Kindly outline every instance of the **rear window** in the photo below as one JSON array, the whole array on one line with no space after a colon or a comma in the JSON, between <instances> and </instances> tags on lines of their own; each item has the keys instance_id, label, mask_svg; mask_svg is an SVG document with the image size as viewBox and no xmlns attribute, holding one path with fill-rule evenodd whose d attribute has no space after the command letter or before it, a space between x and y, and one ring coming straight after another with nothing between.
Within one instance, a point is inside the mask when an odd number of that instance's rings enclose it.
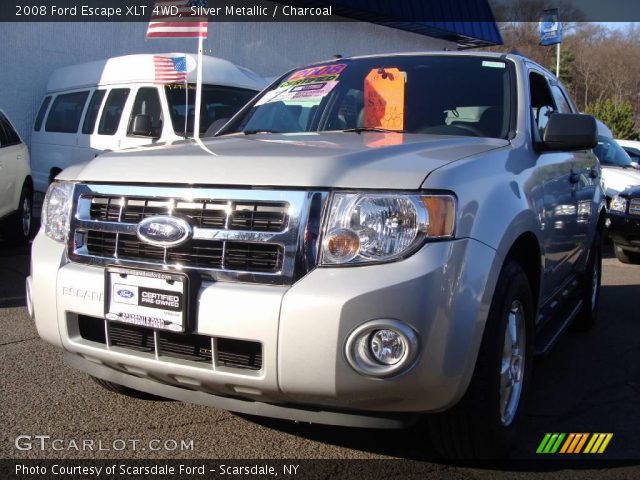
<instances>
[{"instance_id":1,"label":"rear window","mask_svg":"<svg viewBox=\"0 0 640 480\"><path fill-rule=\"evenodd\" d=\"M79 124L89 91L82 91L57 96L54 101L46 121L45 129L47 132L74 133L78 131Z\"/></svg>"},{"instance_id":2,"label":"rear window","mask_svg":"<svg viewBox=\"0 0 640 480\"><path fill-rule=\"evenodd\" d=\"M119 88L111 90L108 96L103 110L98 129L98 134L105 135L114 135L117 131L124 108L130 89Z\"/></svg>"},{"instance_id":3,"label":"rear window","mask_svg":"<svg viewBox=\"0 0 640 480\"><path fill-rule=\"evenodd\" d=\"M105 90L96 90L93 94L88 107L83 124L82 133L87 134L92 134L94 131L97 118L104 97L106 92Z\"/></svg>"},{"instance_id":4,"label":"rear window","mask_svg":"<svg viewBox=\"0 0 640 480\"><path fill-rule=\"evenodd\" d=\"M40 131L45 116L48 108L51 101L51 96L46 96L43 100L35 121L34 130L36 131Z\"/></svg>"}]
</instances>

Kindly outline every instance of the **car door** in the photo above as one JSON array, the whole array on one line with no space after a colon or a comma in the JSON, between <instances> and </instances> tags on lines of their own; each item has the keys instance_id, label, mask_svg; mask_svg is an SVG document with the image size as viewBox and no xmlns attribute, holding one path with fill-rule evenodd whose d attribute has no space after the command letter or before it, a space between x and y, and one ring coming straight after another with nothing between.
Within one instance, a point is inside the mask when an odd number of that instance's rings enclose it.
<instances>
[{"instance_id":1,"label":"car door","mask_svg":"<svg viewBox=\"0 0 640 480\"><path fill-rule=\"evenodd\" d=\"M17 184L24 179L18 178L19 166L24 160L24 156L23 145L17 133L5 115L0 110L0 218L13 212L18 206L15 200L17 194L16 190L23 186Z\"/></svg>"},{"instance_id":2,"label":"car door","mask_svg":"<svg viewBox=\"0 0 640 480\"><path fill-rule=\"evenodd\" d=\"M126 132L121 141L120 148L127 148L145 145L153 142L162 137L165 121L159 92L157 87L153 86L141 86L136 93L128 115L124 115L126 122ZM148 135L135 135L132 130L134 119L137 115L145 115L150 118L151 126L151 130Z\"/></svg>"},{"instance_id":3,"label":"car door","mask_svg":"<svg viewBox=\"0 0 640 480\"><path fill-rule=\"evenodd\" d=\"M596 194L601 175L599 164L596 156L592 150L573 151L574 160L572 169L573 193L575 194L577 207L575 223L576 246L579 250L578 254L587 252L590 247L587 243L589 239L589 228L593 217L598 211L598 205L594 203L599 200ZM559 113L577 113L568 100L566 94L557 82L551 85L551 90ZM576 257L570 260L575 261Z\"/></svg>"},{"instance_id":4,"label":"car door","mask_svg":"<svg viewBox=\"0 0 640 480\"><path fill-rule=\"evenodd\" d=\"M577 221L578 205L576 193L579 178L576 174L576 160L573 152L551 151L539 153L537 164L538 174L543 186L543 210L541 227L545 261L544 272L545 276L543 298L550 298L559 289L572 273L575 254L579 254ZM531 107L531 119L534 132L534 142L542 139L549 117L558 110L545 73L536 69L530 69L529 76Z\"/></svg>"}]
</instances>

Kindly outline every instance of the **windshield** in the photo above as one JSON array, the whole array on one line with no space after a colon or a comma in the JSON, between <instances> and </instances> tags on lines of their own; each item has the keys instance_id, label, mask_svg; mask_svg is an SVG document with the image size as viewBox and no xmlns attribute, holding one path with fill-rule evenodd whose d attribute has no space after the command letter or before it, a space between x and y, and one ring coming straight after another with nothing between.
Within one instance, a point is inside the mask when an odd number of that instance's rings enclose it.
<instances>
[{"instance_id":1,"label":"windshield","mask_svg":"<svg viewBox=\"0 0 640 480\"><path fill-rule=\"evenodd\" d=\"M506 138L509 132L511 87L510 68L506 62L495 58L415 55L368 58L348 60L342 59L296 70L282 77L268 89L242 114L222 130L220 134L240 133L277 133L335 131L371 129L430 134Z\"/></svg>"},{"instance_id":2,"label":"windshield","mask_svg":"<svg viewBox=\"0 0 640 480\"><path fill-rule=\"evenodd\" d=\"M204 84L202 88L202 97L200 125L200 133L204 135L215 120L228 120L256 95L256 91L244 89ZM171 84L165 86L165 90L174 132L181 136L193 136L195 104L195 84L188 84L188 88L183 84ZM188 109L188 118L185 117ZM224 123L219 122L218 127ZM208 132L212 134L216 132Z\"/></svg>"},{"instance_id":3,"label":"windshield","mask_svg":"<svg viewBox=\"0 0 640 480\"><path fill-rule=\"evenodd\" d=\"M593 150L602 165L622 167L632 167L632 160L622 147L620 147L616 141L602 136L598 136L598 144Z\"/></svg>"}]
</instances>

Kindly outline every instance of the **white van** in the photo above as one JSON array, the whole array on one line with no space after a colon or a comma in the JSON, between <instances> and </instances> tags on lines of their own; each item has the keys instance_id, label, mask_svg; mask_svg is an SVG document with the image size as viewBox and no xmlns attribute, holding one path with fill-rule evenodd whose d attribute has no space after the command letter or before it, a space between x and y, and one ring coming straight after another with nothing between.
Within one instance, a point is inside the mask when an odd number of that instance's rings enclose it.
<instances>
[{"instance_id":1,"label":"white van","mask_svg":"<svg viewBox=\"0 0 640 480\"><path fill-rule=\"evenodd\" d=\"M182 53L152 55L144 54L117 57L57 69L50 77L45 95L35 121L31 145L31 162L35 191L44 192L52 179L62 170L68 166L90 160L102 152L111 151L153 143L169 142L193 135L196 70L196 56ZM200 133L205 133L214 122L219 125L232 116L266 85L266 80L249 70L222 59L205 56L203 63L203 81ZM164 84L156 82L154 57L186 57L186 83Z\"/></svg>"}]
</instances>

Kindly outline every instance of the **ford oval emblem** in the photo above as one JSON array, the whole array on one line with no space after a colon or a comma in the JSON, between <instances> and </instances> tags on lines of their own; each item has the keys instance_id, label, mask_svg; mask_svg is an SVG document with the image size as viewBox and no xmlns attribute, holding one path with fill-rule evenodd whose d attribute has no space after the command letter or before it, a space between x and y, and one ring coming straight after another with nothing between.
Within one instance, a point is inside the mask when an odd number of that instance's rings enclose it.
<instances>
[{"instance_id":1,"label":"ford oval emblem","mask_svg":"<svg viewBox=\"0 0 640 480\"><path fill-rule=\"evenodd\" d=\"M125 289L120 289L118 290L117 291L117 295L123 298L127 299L131 299L135 294L131 290Z\"/></svg>"},{"instance_id":2,"label":"ford oval emblem","mask_svg":"<svg viewBox=\"0 0 640 480\"><path fill-rule=\"evenodd\" d=\"M178 245L188 240L192 234L192 228L190 224L183 219L171 216L153 216L145 219L140 222L137 227L137 235L140 240L151 245L162 247L169 247Z\"/></svg>"}]
</instances>

